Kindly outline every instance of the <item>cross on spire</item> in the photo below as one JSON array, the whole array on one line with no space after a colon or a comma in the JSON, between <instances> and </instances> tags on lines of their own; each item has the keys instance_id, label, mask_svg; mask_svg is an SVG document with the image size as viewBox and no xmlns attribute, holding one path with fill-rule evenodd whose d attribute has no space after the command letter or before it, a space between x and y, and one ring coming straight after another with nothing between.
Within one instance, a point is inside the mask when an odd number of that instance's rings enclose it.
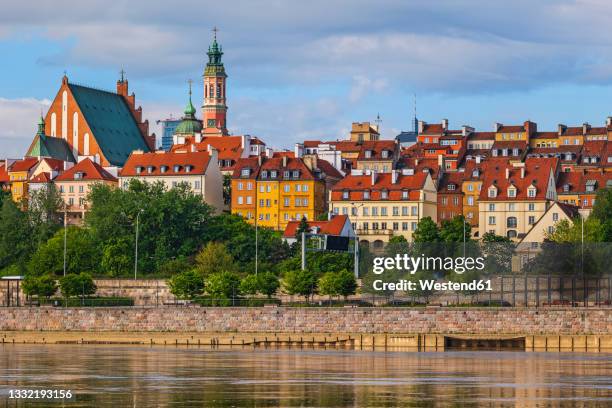
<instances>
[{"instance_id":1,"label":"cross on spire","mask_svg":"<svg viewBox=\"0 0 612 408\"><path fill-rule=\"evenodd\" d=\"M211 31L212 31L214 35L214 39L216 42L217 37L217 33L219 30L215 25Z\"/></svg>"},{"instance_id":2,"label":"cross on spire","mask_svg":"<svg viewBox=\"0 0 612 408\"><path fill-rule=\"evenodd\" d=\"M193 81L192 79L188 79L187 81L189 85L189 94L191 97L192 93L192 85Z\"/></svg>"},{"instance_id":3,"label":"cross on spire","mask_svg":"<svg viewBox=\"0 0 612 408\"><path fill-rule=\"evenodd\" d=\"M124 77L125 73L126 73L124 69L122 68L120 71L121 80L119 81L124 82Z\"/></svg>"}]
</instances>

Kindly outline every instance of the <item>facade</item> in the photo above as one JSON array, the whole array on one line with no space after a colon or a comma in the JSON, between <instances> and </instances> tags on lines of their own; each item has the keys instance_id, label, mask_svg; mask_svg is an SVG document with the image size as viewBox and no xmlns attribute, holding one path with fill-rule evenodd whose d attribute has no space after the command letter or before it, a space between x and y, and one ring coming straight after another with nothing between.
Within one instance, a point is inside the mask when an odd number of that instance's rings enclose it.
<instances>
[{"instance_id":1,"label":"facade","mask_svg":"<svg viewBox=\"0 0 612 408\"><path fill-rule=\"evenodd\" d=\"M473 228L473 235L478 238L479 234L478 226L479 220L479 198L482 187L483 171L483 162L477 157L476 159L467 161L463 173L462 194L463 192L463 204L462 208L463 214L466 220Z\"/></svg>"},{"instance_id":2,"label":"facade","mask_svg":"<svg viewBox=\"0 0 612 408\"><path fill-rule=\"evenodd\" d=\"M361 148L356 161L356 168L360 170L369 171L375 171L387 173L392 171L395 167L399 154L399 150L398 145L395 140L377 140L373 141L364 141L361 146Z\"/></svg>"},{"instance_id":3,"label":"facade","mask_svg":"<svg viewBox=\"0 0 612 408\"><path fill-rule=\"evenodd\" d=\"M446 220L451 220L455 217L463 214L463 196L462 187L464 174L462 173L452 172L454 173L444 173L438 181L437 202L437 219L439 223Z\"/></svg>"},{"instance_id":4,"label":"facade","mask_svg":"<svg viewBox=\"0 0 612 408\"><path fill-rule=\"evenodd\" d=\"M11 192L13 200L18 203L27 198L28 196L28 183L32 175L34 169L38 163L38 159L30 157L13 162L9 167L8 172L9 182L11 186Z\"/></svg>"},{"instance_id":5,"label":"facade","mask_svg":"<svg viewBox=\"0 0 612 408\"><path fill-rule=\"evenodd\" d=\"M97 163L88 158L86 158L81 161L55 178L54 182L61 196L65 206L66 214L66 223L72 225L82 225L84 220L85 215L88 210L87 196L92 186L98 183L107 184L116 187L119 180Z\"/></svg>"},{"instance_id":6,"label":"facade","mask_svg":"<svg viewBox=\"0 0 612 408\"><path fill-rule=\"evenodd\" d=\"M137 150L149 151L155 149L155 135L149 135L149 123L142 120L142 107L135 108L135 94L128 94L128 80L123 77L118 81L116 93L70 83L67 76L63 76L60 88L51 105L44 120L45 127L44 135L63 139L77 161L81 157L88 157L104 167L113 166L122 167L132 151Z\"/></svg>"},{"instance_id":7,"label":"facade","mask_svg":"<svg viewBox=\"0 0 612 408\"><path fill-rule=\"evenodd\" d=\"M354 142L375 141L380 139L380 135L379 130L377 125L373 125L369 122L353 122L351 128L349 139L350 141Z\"/></svg>"},{"instance_id":8,"label":"facade","mask_svg":"<svg viewBox=\"0 0 612 408\"><path fill-rule=\"evenodd\" d=\"M420 219L424 217L430 217L437 222L437 191L429 172L417 172L407 169L403 171L394 171L390 173L381 173L371 172L368 176L358 170L354 171L333 187L330 197L330 211L336 215L348 215L361 242L371 244L376 248L380 247L394 235L402 235L410 241Z\"/></svg>"},{"instance_id":9,"label":"facade","mask_svg":"<svg viewBox=\"0 0 612 408\"><path fill-rule=\"evenodd\" d=\"M267 159L263 157L243 159L236 164L232 180L232 213L243 216L250 222L277 230L284 230L288 222L301 219L314 220L327 211L326 190L327 192L326 179L340 179L341 175L328 163L322 161L312 157L297 158L285 156Z\"/></svg>"},{"instance_id":10,"label":"facade","mask_svg":"<svg viewBox=\"0 0 612 408\"><path fill-rule=\"evenodd\" d=\"M173 144L173 137L176 127L180 124L181 120L177 119L170 118L163 120L157 122L162 124L162 132L161 149L165 151L169 151Z\"/></svg>"},{"instance_id":11,"label":"facade","mask_svg":"<svg viewBox=\"0 0 612 408\"><path fill-rule=\"evenodd\" d=\"M218 212L222 211L224 206L223 195L223 185L222 176L218 166L217 151L211 148L211 152L167 152L159 151L151 153L136 151L131 154L120 173L119 179L120 187L125 189L129 184L130 180L136 179L150 183L161 182L169 189L177 186L181 183L186 183L195 194L201 195L203 200Z\"/></svg>"},{"instance_id":12,"label":"facade","mask_svg":"<svg viewBox=\"0 0 612 408\"><path fill-rule=\"evenodd\" d=\"M516 240L522 239L540 217L547 211L550 202L557 199L555 183L559 163L558 159L548 159L531 158L522 163L512 163L501 160L493 160L486 162L483 170L484 176L479 199L479 237L489 232Z\"/></svg>"},{"instance_id":13,"label":"facade","mask_svg":"<svg viewBox=\"0 0 612 408\"><path fill-rule=\"evenodd\" d=\"M562 203L577 206L582 214L587 217L595 203L597 191L603 188L612 188L612 172L607 172L600 170L594 170L590 171L560 172L557 181L557 188L558 200Z\"/></svg>"}]
</instances>

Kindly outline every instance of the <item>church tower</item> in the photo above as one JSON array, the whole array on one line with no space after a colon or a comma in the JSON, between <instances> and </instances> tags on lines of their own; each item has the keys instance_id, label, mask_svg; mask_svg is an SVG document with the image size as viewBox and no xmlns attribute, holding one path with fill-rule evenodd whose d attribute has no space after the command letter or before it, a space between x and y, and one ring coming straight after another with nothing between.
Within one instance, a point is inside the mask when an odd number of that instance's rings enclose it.
<instances>
[{"instance_id":1,"label":"church tower","mask_svg":"<svg viewBox=\"0 0 612 408\"><path fill-rule=\"evenodd\" d=\"M227 77L222 60L222 48L217 42L216 35L218 31L216 27L213 29L214 35L213 43L209 47L207 54L209 59L204 71L204 100L202 108L203 110L203 130L202 132L204 136L223 136L228 135L226 119L227 110L226 99L226 81Z\"/></svg>"}]
</instances>

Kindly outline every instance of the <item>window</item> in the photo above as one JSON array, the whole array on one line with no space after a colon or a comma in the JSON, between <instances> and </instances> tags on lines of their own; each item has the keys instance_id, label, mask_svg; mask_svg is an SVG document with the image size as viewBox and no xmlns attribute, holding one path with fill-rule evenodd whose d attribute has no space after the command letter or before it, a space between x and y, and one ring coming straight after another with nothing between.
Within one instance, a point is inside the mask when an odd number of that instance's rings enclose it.
<instances>
[{"instance_id":1,"label":"window","mask_svg":"<svg viewBox=\"0 0 612 408\"><path fill-rule=\"evenodd\" d=\"M453 197L453 203L454 205L458 205L459 203L459 197Z\"/></svg>"},{"instance_id":2,"label":"window","mask_svg":"<svg viewBox=\"0 0 612 408\"><path fill-rule=\"evenodd\" d=\"M356 216L358 215L357 210L357 208L356 207L352 207L351 210L351 214L352 216Z\"/></svg>"},{"instance_id":3,"label":"window","mask_svg":"<svg viewBox=\"0 0 612 408\"><path fill-rule=\"evenodd\" d=\"M269 184L267 185L266 186L266 192L269 192L267 193L271 192L271 185Z\"/></svg>"},{"instance_id":4,"label":"window","mask_svg":"<svg viewBox=\"0 0 612 408\"><path fill-rule=\"evenodd\" d=\"M554 231L554 227L552 226L548 226L548 234L552 234Z\"/></svg>"},{"instance_id":5,"label":"window","mask_svg":"<svg viewBox=\"0 0 612 408\"><path fill-rule=\"evenodd\" d=\"M308 184L307 186L306 184L302 186L302 191L304 192L308 192Z\"/></svg>"},{"instance_id":6,"label":"window","mask_svg":"<svg viewBox=\"0 0 612 408\"><path fill-rule=\"evenodd\" d=\"M59 191L60 193L64 193L64 186L62 185L59 186Z\"/></svg>"},{"instance_id":7,"label":"window","mask_svg":"<svg viewBox=\"0 0 612 408\"><path fill-rule=\"evenodd\" d=\"M516 228L517 226L517 218L515 217L508 217L507 220L507 228Z\"/></svg>"},{"instance_id":8,"label":"window","mask_svg":"<svg viewBox=\"0 0 612 408\"><path fill-rule=\"evenodd\" d=\"M588 206L588 199L585 198L583 201L583 206Z\"/></svg>"},{"instance_id":9,"label":"window","mask_svg":"<svg viewBox=\"0 0 612 408\"><path fill-rule=\"evenodd\" d=\"M197 191L198 190L201 188L200 181L196 180L194 183L194 187Z\"/></svg>"},{"instance_id":10,"label":"window","mask_svg":"<svg viewBox=\"0 0 612 408\"><path fill-rule=\"evenodd\" d=\"M250 169L246 168L241 170L241 176L244 177L248 177L250 174Z\"/></svg>"},{"instance_id":11,"label":"window","mask_svg":"<svg viewBox=\"0 0 612 408\"><path fill-rule=\"evenodd\" d=\"M379 228L379 226L377 222L373 222L372 225L372 229L374 230L378 230Z\"/></svg>"},{"instance_id":12,"label":"window","mask_svg":"<svg viewBox=\"0 0 612 408\"><path fill-rule=\"evenodd\" d=\"M74 191L74 186L70 185L72 186L69 186L69 193L73 193Z\"/></svg>"},{"instance_id":13,"label":"window","mask_svg":"<svg viewBox=\"0 0 612 408\"><path fill-rule=\"evenodd\" d=\"M413 216L417 216L418 214L418 207L414 206L412 207L411 208L411 215Z\"/></svg>"},{"instance_id":14,"label":"window","mask_svg":"<svg viewBox=\"0 0 612 408\"><path fill-rule=\"evenodd\" d=\"M536 196L536 189L532 187L531 186L528 190L528 197L533 198Z\"/></svg>"},{"instance_id":15,"label":"window","mask_svg":"<svg viewBox=\"0 0 612 408\"><path fill-rule=\"evenodd\" d=\"M447 197L442 197L441 201L442 205L447 205L448 201Z\"/></svg>"},{"instance_id":16,"label":"window","mask_svg":"<svg viewBox=\"0 0 612 408\"><path fill-rule=\"evenodd\" d=\"M418 227L418 223L416 222L412 222L411 225L411 229L412 231L416 231L417 227Z\"/></svg>"},{"instance_id":17,"label":"window","mask_svg":"<svg viewBox=\"0 0 612 408\"><path fill-rule=\"evenodd\" d=\"M364 191L363 194L363 199L365 200L369 200L370 198L370 192L368 191Z\"/></svg>"},{"instance_id":18,"label":"window","mask_svg":"<svg viewBox=\"0 0 612 408\"><path fill-rule=\"evenodd\" d=\"M495 204L490 203L488 206L489 211L495 211Z\"/></svg>"},{"instance_id":19,"label":"window","mask_svg":"<svg viewBox=\"0 0 612 408\"><path fill-rule=\"evenodd\" d=\"M263 178L267 178L268 176L268 172L265 170L264 169L261 173L261 177Z\"/></svg>"},{"instance_id":20,"label":"window","mask_svg":"<svg viewBox=\"0 0 612 408\"><path fill-rule=\"evenodd\" d=\"M253 183L249 182L247 184L247 190L252 190L253 188Z\"/></svg>"},{"instance_id":21,"label":"window","mask_svg":"<svg viewBox=\"0 0 612 408\"><path fill-rule=\"evenodd\" d=\"M475 205L474 204L474 197L472 196L468 196L467 199L467 204L471 206Z\"/></svg>"},{"instance_id":22,"label":"window","mask_svg":"<svg viewBox=\"0 0 612 408\"><path fill-rule=\"evenodd\" d=\"M74 198L70 197L68 200L68 203L71 207L74 203Z\"/></svg>"},{"instance_id":23,"label":"window","mask_svg":"<svg viewBox=\"0 0 612 408\"><path fill-rule=\"evenodd\" d=\"M346 207L342 207L342 214L344 215L348 215L348 208Z\"/></svg>"},{"instance_id":24,"label":"window","mask_svg":"<svg viewBox=\"0 0 612 408\"><path fill-rule=\"evenodd\" d=\"M84 191L84 187L83 185L79 185L79 193L83 193Z\"/></svg>"},{"instance_id":25,"label":"window","mask_svg":"<svg viewBox=\"0 0 612 408\"><path fill-rule=\"evenodd\" d=\"M295 187L295 191L297 192L301 192L301 186L300 184L296 184Z\"/></svg>"},{"instance_id":26,"label":"window","mask_svg":"<svg viewBox=\"0 0 612 408\"><path fill-rule=\"evenodd\" d=\"M290 178L290 172L288 171L284 171L283 173L283 177L286 178Z\"/></svg>"},{"instance_id":27,"label":"window","mask_svg":"<svg viewBox=\"0 0 612 408\"><path fill-rule=\"evenodd\" d=\"M289 214L288 213L284 213L284 219L286 222L289 218Z\"/></svg>"},{"instance_id":28,"label":"window","mask_svg":"<svg viewBox=\"0 0 612 408\"><path fill-rule=\"evenodd\" d=\"M409 207L405 206L403 206L402 209L402 216L408 216L409 212Z\"/></svg>"},{"instance_id":29,"label":"window","mask_svg":"<svg viewBox=\"0 0 612 408\"><path fill-rule=\"evenodd\" d=\"M396 231L399 229L399 223L397 222L393 222L392 224L392 228L395 232Z\"/></svg>"},{"instance_id":30,"label":"window","mask_svg":"<svg viewBox=\"0 0 612 408\"><path fill-rule=\"evenodd\" d=\"M293 172L293 177L295 178L299 178L299 172L300 171L296 170L294 171Z\"/></svg>"},{"instance_id":31,"label":"window","mask_svg":"<svg viewBox=\"0 0 612 408\"><path fill-rule=\"evenodd\" d=\"M528 206L528 211L535 211L535 204L533 203L529 203Z\"/></svg>"},{"instance_id":32,"label":"window","mask_svg":"<svg viewBox=\"0 0 612 408\"><path fill-rule=\"evenodd\" d=\"M246 203L250 205L251 204L253 203L253 197L249 196L247 196L246 199Z\"/></svg>"},{"instance_id":33,"label":"window","mask_svg":"<svg viewBox=\"0 0 612 408\"><path fill-rule=\"evenodd\" d=\"M467 186L467 190L470 192L474 191L473 190L473 186L472 184L468 184Z\"/></svg>"},{"instance_id":34,"label":"window","mask_svg":"<svg viewBox=\"0 0 612 408\"><path fill-rule=\"evenodd\" d=\"M399 216L399 207L393 207L392 212L393 216Z\"/></svg>"},{"instance_id":35,"label":"window","mask_svg":"<svg viewBox=\"0 0 612 408\"><path fill-rule=\"evenodd\" d=\"M273 178L277 178L278 172L276 170L272 170L270 173L270 177Z\"/></svg>"},{"instance_id":36,"label":"window","mask_svg":"<svg viewBox=\"0 0 612 408\"><path fill-rule=\"evenodd\" d=\"M238 183L238 190L243 190L244 186L242 182Z\"/></svg>"},{"instance_id":37,"label":"window","mask_svg":"<svg viewBox=\"0 0 612 408\"><path fill-rule=\"evenodd\" d=\"M508 190L508 197L514 198L515 196L516 198L516 188L512 187L511 186Z\"/></svg>"},{"instance_id":38,"label":"window","mask_svg":"<svg viewBox=\"0 0 612 408\"><path fill-rule=\"evenodd\" d=\"M378 207L372 207L372 216L378 216Z\"/></svg>"},{"instance_id":39,"label":"window","mask_svg":"<svg viewBox=\"0 0 612 408\"><path fill-rule=\"evenodd\" d=\"M493 186L489 188L488 193L488 197L493 198L497 197L496 196L497 191L495 187L494 188Z\"/></svg>"},{"instance_id":40,"label":"window","mask_svg":"<svg viewBox=\"0 0 612 408\"><path fill-rule=\"evenodd\" d=\"M508 211L515 211L515 203L509 203L508 206Z\"/></svg>"},{"instance_id":41,"label":"window","mask_svg":"<svg viewBox=\"0 0 612 408\"><path fill-rule=\"evenodd\" d=\"M264 207L264 205L265 201L262 199L259 200L259 205L260 207Z\"/></svg>"},{"instance_id":42,"label":"window","mask_svg":"<svg viewBox=\"0 0 612 408\"><path fill-rule=\"evenodd\" d=\"M174 165L173 167L173 171L175 172L179 172L180 170L180 165Z\"/></svg>"},{"instance_id":43,"label":"window","mask_svg":"<svg viewBox=\"0 0 612 408\"><path fill-rule=\"evenodd\" d=\"M388 215L387 211L387 207L381 207L381 216L386 216Z\"/></svg>"},{"instance_id":44,"label":"window","mask_svg":"<svg viewBox=\"0 0 612 408\"><path fill-rule=\"evenodd\" d=\"M362 215L365 216L369 216L369 208L367 207L363 207L362 210Z\"/></svg>"},{"instance_id":45,"label":"window","mask_svg":"<svg viewBox=\"0 0 612 408\"><path fill-rule=\"evenodd\" d=\"M284 198L284 206L287 207L290 205L290 199L288 198Z\"/></svg>"},{"instance_id":46,"label":"window","mask_svg":"<svg viewBox=\"0 0 612 408\"><path fill-rule=\"evenodd\" d=\"M450 191L454 191L456 187L456 185L454 184L448 184L448 190Z\"/></svg>"},{"instance_id":47,"label":"window","mask_svg":"<svg viewBox=\"0 0 612 408\"><path fill-rule=\"evenodd\" d=\"M308 198L303 198L302 200L303 206L308 206Z\"/></svg>"},{"instance_id":48,"label":"window","mask_svg":"<svg viewBox=\"0 0 612 408\"><path fill-rule=\"evenodd\" d=\"M388 191L384 190L381 193L381 199L388 199Z\"/></svg>"},{"instance_id":49,"label":"window","mask_svg":"<svg viewBox=\"0 0 612 408\"><path fill-rule=\"evenodd\" d=\"M369 225L368 222L364 222L362 225L364 230L368 230L369 229Z\"/></svg>"},{"instance_id":50,"label":"window","mask_svg":"<svg viewBox=\"0 0 612 408\"><path fill-rule=\"evenodd\" d=\"M494 225L496 224L496 220L495 216L489 216L488 222L489 220L489 225Z\"/></svg>"},{"instance_id":51,"label":"window","mask_svg":"<svg viewBox=\"0 0 612 408\"><path fill-rule=\"evenodd\" d=\"M271 207L271 201L270 199L266 199L266 207Z\"/></svg>"},{"instance_id":52,"label":"window","mask_svg":"<svg viewBox=\"0 0 612 408\"><path fill-rule=\"evenodd\" d=\"M301 206L301 199L299 198L295 198L295 206Z\"/></svg>"},{"instance_id":53,"label":"window","mask_svg":"<svg viewBox=\"0 0 612 408\"><path fill-rule=\"evenodd\" d=\"M285 193L289 193L290 191L290 185L286 184L283 186L283 190Z\"/></svg>"},{"instance_id":54,"label":"window","mask_svg":"<svg viewBox=\"0 0 612 408\"><path fill-rule=\"evenodd\" d=\"M559 220L559 214L557 213L553 213L553 221L556 222Z\"/></svg>"},{"instance_id":55,"label":"window","mask_svg":"<svg viewBox=\"0 0 612 408\"><path fill-rule=\"evenodd\" d=\"M402 230L407 231L408 229L408 222L403 222L402 225Z\"/></svg>"},{"instance_id":56,"label":"window","mask_svg":"<svg viewBox=\"0 0 612 408\"><path fill-rule=\"evenodd\" d=\"M243 198L242 196L238 196L237 199L237 203L240 205L244 204L243 203Z\"/></svg>"},{"instance_id":57,"label":"window","mask_svg":"<svg viewBox=\"0 0 612 408\"><path fill-rule=\"evenodd\" d=\"M345 200L349 199L349 191L343 191L342 196L343 199Z\"/></svg>"}]
</instances>

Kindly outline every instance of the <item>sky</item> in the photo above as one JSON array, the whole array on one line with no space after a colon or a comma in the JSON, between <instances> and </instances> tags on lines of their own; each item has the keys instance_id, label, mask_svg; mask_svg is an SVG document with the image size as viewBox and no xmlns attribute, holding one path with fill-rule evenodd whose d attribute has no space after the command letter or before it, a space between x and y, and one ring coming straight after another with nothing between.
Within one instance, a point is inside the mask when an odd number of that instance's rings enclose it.
<instances>
[{"instance_id":1,"label":"sky","mask_svg":"<svg viewBox=\"0 0 612 408\"><path fill-rule=\"evenodd\" d=\"M558 123L602 125L612 112L612 2L605 0L515 0L511 2L484 0L325 0L227 0L222 2L203 0L145 1L137 0L39 1L3 3L0 18L0 157L22 157L33 138L41 109L45 111L59 88L64 70L71 81L113 91L120 72L123 68L145 116L153 125L156 120L181 116L187 99L187 80L194 79L194 103L199 107L202 96L202 76L213 27L217 27L228 79L228 126L232 134L254 134L276 148L292 148L295 142L306 139L331 140L346 138L352 121L374 121L380 113L383 138L392 138L402 130L410 130L416 104L417 118L433 124L448 118L452 129L467 125L489 132L495 123L518 124L528 119L537 122L539 130L555 130Z\"/></svg>"}]
</instances>

